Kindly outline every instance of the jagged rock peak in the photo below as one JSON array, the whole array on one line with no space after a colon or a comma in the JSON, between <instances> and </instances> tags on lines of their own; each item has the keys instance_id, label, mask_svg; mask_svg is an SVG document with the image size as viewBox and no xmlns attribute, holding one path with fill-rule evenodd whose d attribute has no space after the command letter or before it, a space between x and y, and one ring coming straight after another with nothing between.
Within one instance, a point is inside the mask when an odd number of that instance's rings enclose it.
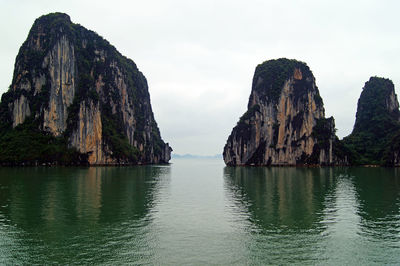
<instances>
[{"instance_id":1,"label":"jagged rock peak","mask_svg":"<svg viewBox=\"0 0 400 266\"><path fill-rule=\"evenodd\" d=\"M37 145L53 149L55 145L62 155L73 152L87 157L88 162L92 164L165 163L170 160L171 147L162 140L152 111L146 78L138 69L134 62L119 53L111 44L96 33L72 22L67 14L59 13L52 13L36 19L16 58L13 79L9 91L3 95L0 107L0 135L11 135L11 140L17 141L24 137L17 132L28 127L37 131L37 136L49 135L54 138ZM28 158L19 157L13 161L42 162L44 157L38 152ZM9 153L0 153L0 162L8 161L13 150L11 144L6 145L11 145ZM49 143L50 147L42 143ZM57 163L62 159L55 159Z\"/></svg>"},{"instance_id":2,"label":"jagged rock peak","mask_svg":"<svg viewBox=\"0 0 400 266\"><path fill-rule=\"evenodd\" d=\"M227 165L285 165L308 164L322 164L327 165L345 163L346 158L340 159L333 153L333 147L339 143L335 133L334 118L325 119L323 103L316 85L314 76L307 65L299 61L282 58L275 60L269 60L257 66L253 80L251 93L248 104L248 110L240 119L228 139L223 152L224 160Z\"/></svg>"}]
</instances>

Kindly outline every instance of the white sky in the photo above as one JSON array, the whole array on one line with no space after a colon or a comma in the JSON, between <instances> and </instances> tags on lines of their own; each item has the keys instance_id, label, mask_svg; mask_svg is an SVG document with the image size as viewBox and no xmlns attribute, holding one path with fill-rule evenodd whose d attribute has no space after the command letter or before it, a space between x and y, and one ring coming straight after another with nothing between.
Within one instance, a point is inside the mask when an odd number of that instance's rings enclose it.
<instances>
[{"instance_id":1,"label":"white sky","mask_svg":"<svg viewBox=\"0 0 400 266\"><path fill-rule=\"evenodd\" d=\"M227 138L240 117L246 109L255 67L264 61L284 57L305 61L314 73L325 106L326 116L335 116L338 137L342 138L350 133L354 124L357 101L364 83L372 76L380 76L392 79L396 88L400 85L400 24L399 20L400 2L384 0L337 0L333 1L317 0L252 0L243 1L225 0L153 0L139 1L101 0L93 1L71 0L67 1L41 0L0 0L0 93L5 92L11 82L15 58L35 19L40 16L52 12L63 12L69 14L73 22L95 31L106 39L123 54L133 60L148 80L153 110L164 140L169 143L177 154L188 153L206 155L221 153Z\"/></svg>"}]
</instances>

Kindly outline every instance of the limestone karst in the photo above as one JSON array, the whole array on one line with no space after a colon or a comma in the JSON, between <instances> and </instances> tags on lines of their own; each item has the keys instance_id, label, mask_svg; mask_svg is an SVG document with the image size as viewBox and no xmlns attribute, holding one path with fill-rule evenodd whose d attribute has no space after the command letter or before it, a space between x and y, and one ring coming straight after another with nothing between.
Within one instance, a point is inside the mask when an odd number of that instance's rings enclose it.
<instances>
[{"instance_id":1,"label":"limestone karst","mask_svg":"<svg viewBox=\"0 0 400 266\"><path fill-rule=\"evenodd\" d=\"M165 163L170 160L171 148L162 139L152 111L146 78L138 69L134 62L120 54L115 48L99 35L77 24L72 23L68 15L61 13L53 13L38 18L34 23L16 58L13 78L10 88L2 97L0 108L0 161L4 164L70 163L111 164Z\"/></svg>"}]
</instances>

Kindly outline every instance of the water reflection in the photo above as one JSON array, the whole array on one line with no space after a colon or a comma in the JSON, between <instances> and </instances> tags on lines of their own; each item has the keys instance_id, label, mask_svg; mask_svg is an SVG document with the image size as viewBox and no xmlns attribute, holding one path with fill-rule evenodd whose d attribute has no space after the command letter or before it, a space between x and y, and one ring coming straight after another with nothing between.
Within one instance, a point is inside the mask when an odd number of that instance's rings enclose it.
<instances>
[{"instance_id":1,"label":"water reflection","mask_svg":"<svg viewBox=\"0 0 400 266\"><path fill-rule=\"evenodd\" d=\"M149 251L148 228L151 224L152 218L152 210L159 200L159 194L163 187L168 186L170 179L170 171L169 166L162 167L152 166L121 168L116 167L74 168L0 168L0 223L4 226L10 226L8 235L0 235L0 238L10 237L19 242L20 250L13 250L13 256L18 257L18 252L26 258L17 258L19 263L36 263L46 261L55 261L59 263L66 263L77 261L84 263L92 263L109 262L110 258L120 258L125 255L131 258L150 256ZM127 250L142 244L142 248L133 248L137 254L131 254ZM14 258L8 258L7 262L12 262ZM99 254L94 257L86 254Z\"/></svg>"},{"instance_id":2,"label":"water reflection","mask_svg":"<svg viewBox=\"0 0 400 266\"><path fill-rule=\"evenodd\" d=\"M0 264L39 264L44 263L73 264L148 264L152 265L213 264L262 265L299 264L307 265L322 264L334 265L363 264L400 264L400 169L334 168L282 168L224 167L220 161L182 161L163 167L150 166L123 168L11 168L0 168Z\"/></svg>"},{"instance_id":3,"label":"water reflection","mask_svg":"<svg viewBox=\"0 0 400 266\"><path fill-rule=\"evenodd\" d=\"M353 168L348 172L353 178L356 190L356 196L359 203L358 210L358 214L360 218L360 237L366 240L363 242L364 250L368 250L367 256L369 260L378 263L387 263L394 264L399 263L398 255L400 251L400 168ZM385 251L384 259L382 255L382 250Z\"/></svg>"},{"instance_id":4,"label":"water reflection","mask_svg":"<svg viewBox=\"0 0 400 266\"><path fill-rule=\"evenodd\" d=\"M400 215L399 214L400 173L398 168L353 168L348 172L354 178L354 182L356 189L357 197L360 204L359 214L365 222L386 219L388 217Z\"/></svg>"},{"instance_id":5,"label":"water reflection","mask_svg":"<svg viewBox=\"0 0 400 266\"><path fill-rule=\"evenodd\" d=\"M262 230L274 230L277 228L306 229L315 228L323 218L327 195L332 194L335 188L336 178L339 174L334 168L276 168L230 167L224 168L225 184L228 190L230 198L236 203L245 206L250 215L249 218L253 222Z\"/></svg>"},{"instance_id":6,"label":"water reflection","mask_svg":"<svg viewBox=\"0 0 400 266\"><path fill-rule=\"evenodd\" d=\"M286 264L295 263L314 264L320 262L323 251L323 243L324 237L323 233L327 226L324 222L327 209L335 199L334 195L337 182L337 176L340 176L340 168L277 168L225 167L224 172L225 184L227 197L238 207L237 216L245 218L251 223L243 230L248 231L247 245L248 253L247 257L251 264Z\"/></svg>"},{"instance_id":7,"label":"water reflection","mask_svg":"<svg viewBox=\"0 0 400 266\"><path fill-rule=\"evenodd\" d=\"M255 263L278 264L296 262L311 264L319 263L336 265L349 264L398 264L400 248L400 169L388 168L273 168L225 167L224 175L227 198L237 207L234 215L249 222L245 228L250 232L247 246L250 260ZM273 250L279 250L275 254Z\"/></svg>"}]
</instances>

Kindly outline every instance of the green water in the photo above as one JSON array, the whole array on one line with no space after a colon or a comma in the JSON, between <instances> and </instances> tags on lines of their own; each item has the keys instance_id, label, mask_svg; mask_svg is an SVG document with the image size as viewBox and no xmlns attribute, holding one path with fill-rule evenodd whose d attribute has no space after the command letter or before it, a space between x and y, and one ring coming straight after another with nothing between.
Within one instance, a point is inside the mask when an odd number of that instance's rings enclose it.
<instances>
[{"instance_id":1,"label":"green water","mask_svg":"<svg viewBox=\"0 0 400 266\"><path fill-rule=\"evenodd\" d=\"M320 264L338 265L349 264L400 264L400 169L370 168L280 168L225 167L220 160L174 160L172 165L164 166L68 168L0 168L0 264L101 264L200 265Z\"/></svg>"}]
</instances>

